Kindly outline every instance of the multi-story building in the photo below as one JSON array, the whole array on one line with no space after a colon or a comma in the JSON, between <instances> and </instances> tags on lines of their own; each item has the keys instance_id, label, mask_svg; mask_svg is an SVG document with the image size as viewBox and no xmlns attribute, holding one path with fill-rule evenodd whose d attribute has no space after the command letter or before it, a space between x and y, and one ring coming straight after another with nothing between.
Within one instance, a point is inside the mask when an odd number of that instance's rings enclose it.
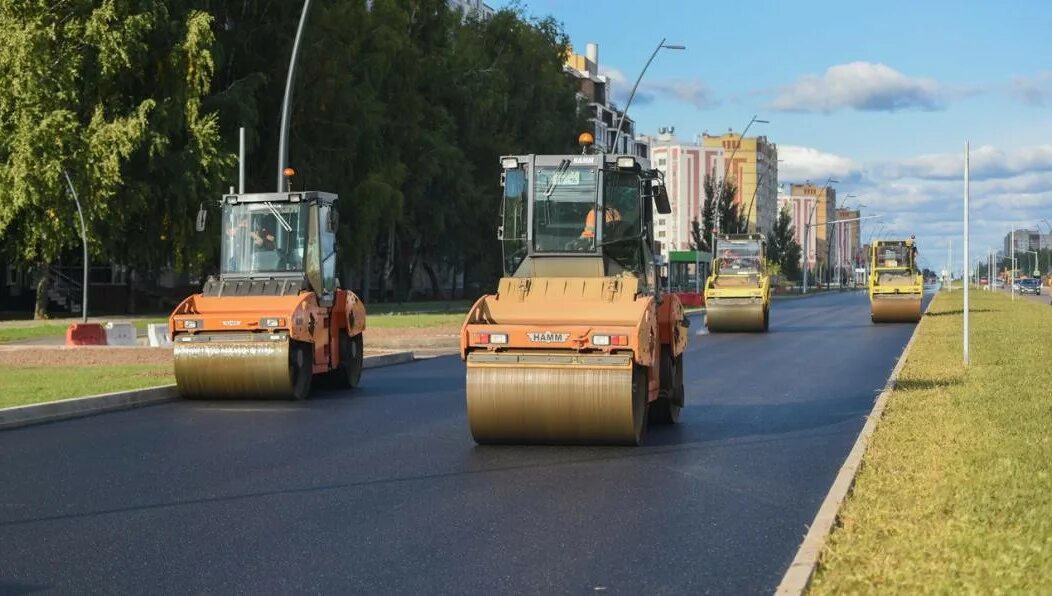
<instances>
[{"instance_id":1,"label":"multi-story building","mask_svg":"<svg viewBox=\"0 0 1052 596\"><path fill-rule=\"evenodd\" d=\"M599 74L598 44L588 42L585 55L573 54L572 47L568 54L564 69L578 84L578 96L586 101L589 112L589 120L593 126L593 133L596 143L614 153L625 153L649 159L649 147L645 140L637 139L634 121L625 115L612 101L611 82L607 76ZM618 137L617 146L613 146L615 138ZM617 132L619 125L621 130L619 138Z\"/></svg>"},{"instance_id":2,"label":"multi-story building","mask_svg":"<svg viewBox=\"0 0 1052 596\"><path fill-rule=\"evenodd\" d=\"M724 172L728 179L734 181L737 187L734 201L739 206L740 212L747 214L749 225L748 231L766 233L773 229L777 212L778 169L777 148L775 144L768 141L765 136L745 137L731 131L723 135L711 136L704 132L700 137L698 144L708 150L719 150L731 163L723 162L723 170L719 172L721 182Z\"/></svg>"},{"instance_id":3,"label":"multi-story building","mask_svg":"<svg viewBox=\"0 0 1052 596\"><path fill-rule=\"evenodd\" d=\"M656 214L655 219L655 239L661 243L662 254L667 258L670 251L690 250L692 242L692 223L696 218L701 224L701 215L705 197L703 189L704 168L703 149L697 145L682 143L674 137L674 128L661 128L657 137L645 137L650 144L652 166L663 172L672 210L670 214Z\"/></svg>"},{"instance_id":4,"label":"multi-story building","mask_svg":"<svg viewBox=\"0 0 1052 596\"><path fill-rule=\"evenodd\" d=\"M480 0L447 0L450 6L461 11L465 18L472 14L476 14L483 20L491 18L494 14L495 10Z\"/></svg>"},{"instance_id":5,"label":"multi-story building","mask_svg":"<svg viewBox=\"0 0 1052 596\"><path fill-rule=\"evenodd\" d=\"M812 224L810 233L815 236L815 258L814 265L820 275L826 278L829 270L828 264L831 260L831 245L832 227L828 222L835 220L836 202L836 190L829 186L819 187L808 181L803 184L790 184L790 196L797 197L813 197L815 200L812 207L813 213L809 211L803 217Z\"/></svg>"},{"instance_id":6,"label":"multi-story building","mask_svg":"<svg viewBox=\"0 0 1052 596\"><path fill-rule=\"evenodd\" d=\"M788 209L792 223L795 240L801 247L801 260L806 262L807 269L815 269L817 262L817 242L813 227L805 236L805 226L809 216L813 219L813 214L817 200L815 196L797 196L778 194L778 210Z\"/></svg>"},{"instance_id":7,"label":"multi-story building","mask_svg":"<svg viewBox=\"0 0 1052 596\"><path fill-rule=\"evenodd\" d=\"M840 267L845 270L850 270L854 268L863 266L864 259L861 254L860 223L861 211L856 209L837 208L835 220L855 220L834 224L834 237L836 241L836 248L834 252L834 258Z\"/></svg>"},{"instance_id":8,"label":"multi-story building","mask_svg":"<svg viewBox=\"0 0 1052 596\"><path fill-rule=\"evenodd\" d=\"M1004 254L1009 256L1012 252L1013 236L1014 233L1014 249L1016 253L1021 253L1030 250L1036 251L1041 248L1042 235L1039 230L1018 229L1005 235L1004 240Z\"/></svg>"}]
</instances>

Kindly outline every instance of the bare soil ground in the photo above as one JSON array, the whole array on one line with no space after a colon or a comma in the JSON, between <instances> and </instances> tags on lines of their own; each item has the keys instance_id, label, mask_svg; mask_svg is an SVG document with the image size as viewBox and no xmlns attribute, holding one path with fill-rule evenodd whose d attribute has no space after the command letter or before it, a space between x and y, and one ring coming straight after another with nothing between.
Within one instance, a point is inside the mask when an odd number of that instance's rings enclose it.
<instances>
[{"instance_id":1,"label":"bare soil ground","mask_svg":"<svg viewBox=\"0 0 1052 596\"><path fill-rule=\"evenodd\" d=\"M129 365L137 364L148 365L170 365L173 359L171 348L94 346L69 347L62 345L52 346L0 345L0 367L87 366ZM367 355L404 350L413 350L431 354L455 352L459 345L459 327L444 327L391 329L366 329L364 341Z\"/></svg>"}]
</instances>

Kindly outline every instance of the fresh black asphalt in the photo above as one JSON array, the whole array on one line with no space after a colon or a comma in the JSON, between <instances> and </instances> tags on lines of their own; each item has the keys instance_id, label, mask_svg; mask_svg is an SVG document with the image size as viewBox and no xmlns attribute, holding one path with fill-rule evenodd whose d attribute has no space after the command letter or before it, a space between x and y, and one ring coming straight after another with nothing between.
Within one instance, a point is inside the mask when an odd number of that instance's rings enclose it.
<instances>
[{"instance_id":1,"label":"fresh black asphalt","mask_svg":"<svg viewBox=\"0 0 1052 596\"><path fill-rule=\"evenodd\" d=\"M770 593L778 583L913 329L913 324L872 325L863 292L774 302L770 334L693 335L702 326L696 317L686 361L687 406L677 427L651 427L644 447L475 446L466 427L463 367L456 356L366 371L361 388L348 393L318 392L307 402L182 402L0 432L0 592L211 593L619 594Z\"/></svg>"}]
</instances>

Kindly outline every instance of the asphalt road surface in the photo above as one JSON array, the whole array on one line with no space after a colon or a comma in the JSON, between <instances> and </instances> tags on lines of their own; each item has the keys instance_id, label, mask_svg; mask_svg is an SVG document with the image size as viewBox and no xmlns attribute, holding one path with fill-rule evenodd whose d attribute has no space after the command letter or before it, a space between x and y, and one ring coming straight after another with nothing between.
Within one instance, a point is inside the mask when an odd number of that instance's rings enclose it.
<instances>
[{"instance_id":1,"label":"asphalt road surface","mask_svg":"<svg viewBox=\"0 0 1052 596\"><path fill-rule=\"evenodd\" d=\"M770 593L778 583L913 329L913 324L871 325L865 294L857 292L774 302L770 334L693 335L687 358L687 403L680 426L651 428L645 447L480 447L471 440L465 417L463 364L454 356L366 371L361 389L350 393L319 393L304 403L243 402L177 403L0 432L0 592L230 592L610 594Z\"/></svg>"}]
</instances>

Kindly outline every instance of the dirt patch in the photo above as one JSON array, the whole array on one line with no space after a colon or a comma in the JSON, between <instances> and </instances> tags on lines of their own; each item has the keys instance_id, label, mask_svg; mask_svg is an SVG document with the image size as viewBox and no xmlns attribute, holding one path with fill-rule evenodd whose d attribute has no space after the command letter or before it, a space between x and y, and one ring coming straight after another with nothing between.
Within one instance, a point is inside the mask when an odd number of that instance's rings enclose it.
<instances>
[{"instance_id":1,"label":"dirt patch","mask_svg":"<svg viewBox=\"0 0 1052 596\"><path fill-rule=\"evenodd\" d=\"M0 348L0 366L21 367L46 366L56 366L60 367L77 366L132 365L138 364L147 365L171 365L173 360L171 348L87 346L71 347L61 346L43 347Z\"/></svg>"},{"instance_id":2,"label":"dirt patch","mask_svg":"<svg viewBox=\"0 0 1052 596\"><path fill-rule=\"evenodd\" d=\"M56 367L123 365L158 365L173 366L172 348L92 346L0 346L0 367ZM455 349L459 346L459 326L425 328L387 329L365 330L365 355L381 354L392 351L420 349L427 351Z\"/></svg>"}]
</instances>

